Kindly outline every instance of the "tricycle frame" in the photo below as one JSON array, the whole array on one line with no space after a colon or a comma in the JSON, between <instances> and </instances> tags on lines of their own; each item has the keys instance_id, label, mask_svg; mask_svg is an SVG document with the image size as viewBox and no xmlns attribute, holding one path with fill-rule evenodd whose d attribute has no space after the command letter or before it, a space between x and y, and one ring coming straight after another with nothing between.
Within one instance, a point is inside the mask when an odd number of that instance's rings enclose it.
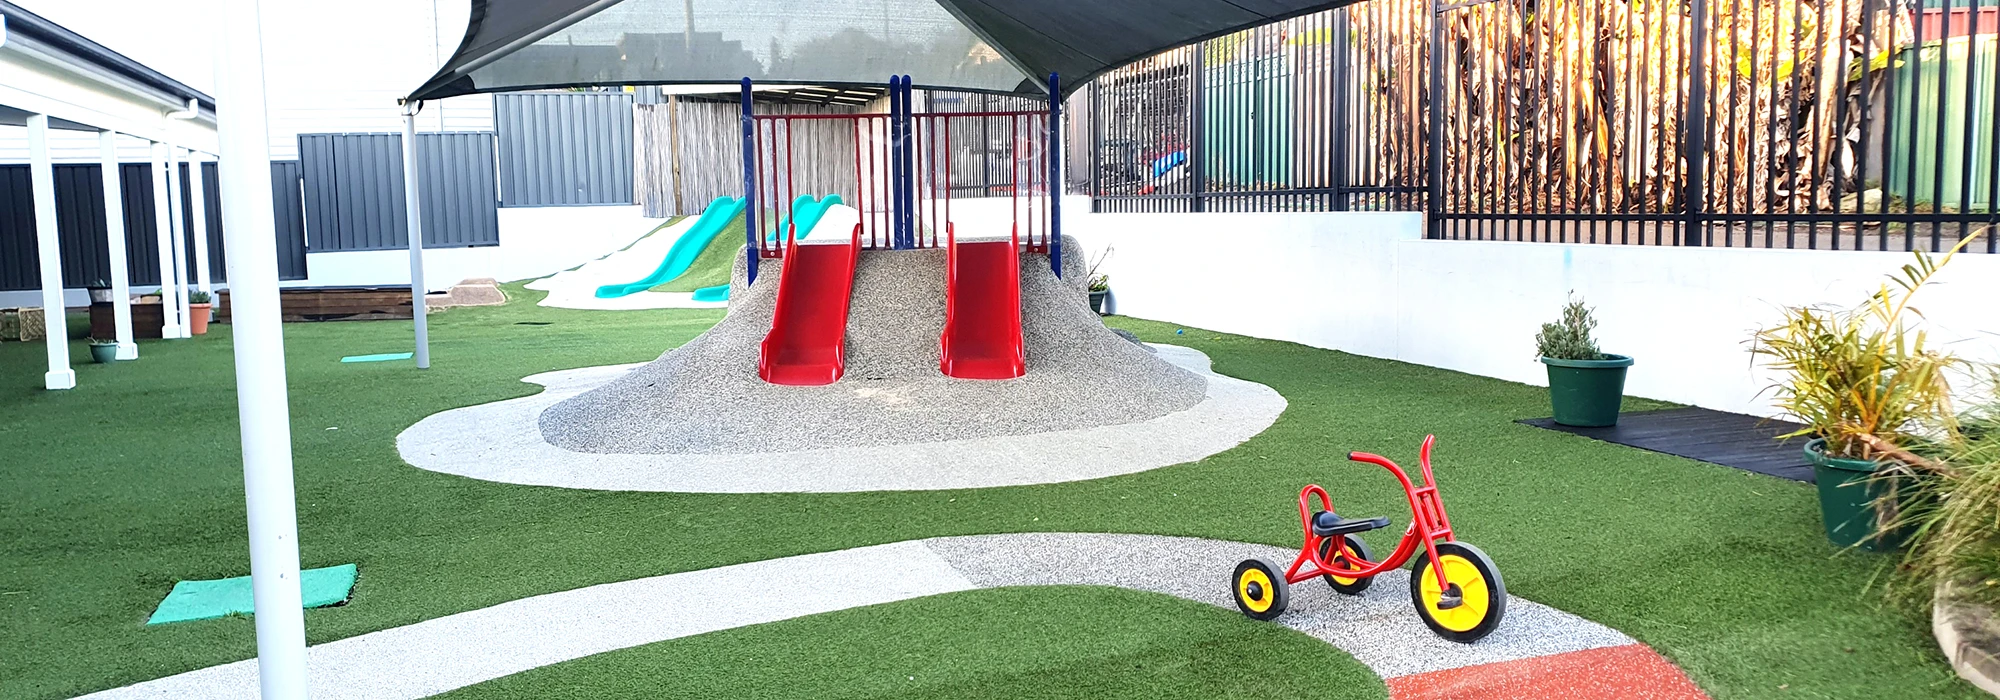
<instances>
[{"instance_id":1,"label":"tricycle frame","mask_svg":"<svg viewBox=\"0 0 2000 700\"><path fill-rule=\"evenodd\" d=\"M1364 452L1349 452L1349 460L1382 466L1396 477L1406 493L1413 517L1395 550L1380 562L1370 562L1345 549L1344 536L1322 537L1313 532L1311 500L1316 495L1324 511L1335 512L1328 492L1317 484L1310 484L1301 490L1297 501L1306 545L1284 575L1287 583L1296 584L1322 575L1351 579L1364 579L1403 566L1421 548L1432 562L1438 561L1437 543L1454 541L1449 518L1437 491L1431 464L1431 454L1435 438L1433 434L1425 438L1420 451L1420 463L1423 486L1417 486L1399 466L1385 457ZM1451 590L1442 566L1430 566L1430 572L1437 577L1440 590ZM1325 548L1329 557L1340 556L1349 563L1349 567L1338 567L1323 559L1320 553ZM1336 540L1330 547L1323 547L1322 542L1329 539Z\"/></svg>"}]
</instances>

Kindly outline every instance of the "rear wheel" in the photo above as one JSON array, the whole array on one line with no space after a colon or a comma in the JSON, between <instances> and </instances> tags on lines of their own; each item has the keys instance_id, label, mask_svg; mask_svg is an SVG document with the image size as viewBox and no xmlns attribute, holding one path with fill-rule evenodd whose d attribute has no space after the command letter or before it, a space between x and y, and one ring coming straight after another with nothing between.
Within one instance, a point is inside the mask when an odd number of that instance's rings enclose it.
<instances>
[{"instance_id":1,"label":"rear wheel","mask_svg":"<svg viewBox=\"0 0 2000 700\"><path fill-rule=\"evenodd\" d=\"M1259 620L1271 620L1283 613L1288 605L1288 585L1284 579L1283 570L1269 560L1261 557L1244 560L1238 565L1232 578L1233 597L1238 607L1246 616Z\"/></svg>"},{"instance_id":2,"label":"rear wheel","mask_svg":"<svg viewBox=\"0 0 2000 700\"><path fill-rule=\"evenodd\" d=\"M1460 542L1448 542L1435 545L1448 586L1441 588L1428 553L1419 550L1410 580L1411 596L1421 618L1432 631L1447 640L1464 643L1474 642L1490 634L1504 618L1507 596L1499 571L1488 556L1476 547Z\"/></svg>"},{"instance_id":3,"label":"rear wheel","mask_svg":"<svg viewBox=\"0 0 2000 700\"><path fill-rule=\"evenodd\" d=\"M1321 540L1318 553L1321 561L1326 562L1336 569L1358 570L1358 565L1352 563L1354 559L1373 561L1372 553L1361 539L1354 535L1345 535L1340 538L1326 538ZM1321 577L1336 592L1347 595L1359 595L1370 587L1373 577L1350 578L1327 574ZM1342 544L1340 551L1333 551L1336 541Z\"/></svg>"}]
</instances>

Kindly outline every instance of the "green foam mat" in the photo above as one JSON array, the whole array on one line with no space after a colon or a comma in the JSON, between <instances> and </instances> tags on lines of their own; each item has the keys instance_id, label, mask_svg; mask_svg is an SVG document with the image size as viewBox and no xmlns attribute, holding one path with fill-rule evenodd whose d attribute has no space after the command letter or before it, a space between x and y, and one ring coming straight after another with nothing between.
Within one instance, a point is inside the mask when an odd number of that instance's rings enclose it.
<instances>
[{"instance_id":1,"label":"green foam mat","mask_svg":"<svg viewBox=\"0 0 2000 700\"><path fill-rule=\"evenodd\" d=\"M177 582L147 621L147 625L218 618L234 614L250 615L254 612L252 580L248 575L226 579ZM354 563L302 571L300 577L303 607L312 608L334 605L348 600L357 577L357 567Z\"/></svg>"},{"instance_id":2,"label":"green foam mat","mask_svg":"<svg viewBox=\"0 0 2000 700\"><path fill-rule=\"evenodd\" d=\"M390 353L341 357L340 362L346 363L383 362L410 359L414 356L410 351L402 353Z\"/></svg>"}]
</instances>

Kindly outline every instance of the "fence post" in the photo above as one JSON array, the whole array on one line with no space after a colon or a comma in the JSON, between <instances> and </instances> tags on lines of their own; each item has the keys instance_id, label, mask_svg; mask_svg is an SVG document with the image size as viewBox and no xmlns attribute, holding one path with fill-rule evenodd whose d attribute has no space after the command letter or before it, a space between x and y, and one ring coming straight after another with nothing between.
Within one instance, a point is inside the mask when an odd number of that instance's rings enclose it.
<instances>
[{"instance_id":1,"label":"fence post","mask_svg":"<svg viewBox=\"0 0 2000 700\"><path fill-rule=\"evenodd\" d=\"M1329 186L1333 194L1331 205L1334 211L1345 211L1349 209L1347 193L1349 170L1349 145L1350 135L1348 107L1350 95L1350 58L1349 53L1350 9L1343 8L1333 12L1333 64L1329 68L1333 85L1332 96L1333 100L1330 132L1333 138L1329 178Z\"/></svg>"},{"instance_id":2,"label":"fence post","mask_svg":"<svg viewBox=\"0 0 2000 700\"><path fill-rule=\"evenodd\" d=\"M1684 218L1680 243L1684 246L1704 246L1705 180L1706 133L1707 129L1706 92L1708 80L1706 58L1710 46L1707 25L1707 0L1691 0L1692 35L1690 42L1689 95L1681 121L1685 128L1683 157L1687 164L1687 178L1683 196Z\"/></svg>"},{"instance_id":3,"label":"fence post","mask_svg":"<svg viewBox=\"0 0 2000 700\"><path fill-rule=\"evenodd\" d=\"M1048 248L1052 269L1059 280L1062 276L1061 203L1064 184L1061 172L1061 99L1058 74L1052 72L1048 79L1049 103L1047 134L1048 189L1050 200L1049 207L1050 219Z\"/></svg>"},{"instance_id":4,"label":"fence post","mask_svg":"<svg viewBox=\"0 0 2000 700\"><path fill-rule=\"evenodd\" d=\"M758 206L756 199L756 165L752 79L746 77L741 80L741 111L740 122L742 138L742 155L746 232L747 277L746 286L755 284L762 250L757 222Z\"/></svg>"},{"instance_id":5,"label":"fence post","mask_svg":"<svg viewBox=\"0 0 2000 700\"><path fill-rule=\"evenodd\" d=\"M1098 196L1102 194L1102 141L1101 126L1104 122L1099 82L1094 80L1090 83L1088 96L1089 104L1090 155L1089 166L1091 170L1089 177L1091 202L1091 212L1099 212Z\"/></svg>"},{"instance_id":6,"label":"fence post","mask_svg":"<svg viewBox=\"0 0 2000 700\"><path fill-rule=\"evenodd\" d=\"M1206 100L1205 77L1205 55L1208 42L1200 42L1192 47L1193 54L1190 64L1192 86L1190 104L1190 132L1187 146L1188 152L1190 212L1202 212L1206 211L1206 195L1207 189L1206 166L1207 161L1205 123Z\"/></svg>"},{"instance_id":7,"label":"fence post","mask_svg":"<svg viewBox=\"0 0 2000 700\"><path fill-rule=\"evenodd\" d=\"M1426 138L1429 152L1427 167L1429 184L1426 207L1428 238L1437 239L1443 238L1443 220L1440 213L1444 200L1443 189L1443 163L1442 112L1444 37L1443 27L1442 0L1431 0L1431 35L1426 58L1429 64Z\"/></svg>"}]
</instances>

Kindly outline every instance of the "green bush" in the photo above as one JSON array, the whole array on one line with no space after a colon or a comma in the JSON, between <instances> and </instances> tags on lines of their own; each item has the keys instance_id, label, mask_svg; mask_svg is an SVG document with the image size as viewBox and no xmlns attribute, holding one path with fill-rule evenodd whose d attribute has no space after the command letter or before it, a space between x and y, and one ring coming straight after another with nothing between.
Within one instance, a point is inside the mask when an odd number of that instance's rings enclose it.
<instances>
[{"instance_id":1,"label":"green bush","mask_svg":"<svg viewBox=\"0 0 2000 700\"><path fill-rule=\"evenodd\" d=\"M1539 356L1552 359L1569 360L1598 360L1604 358L1591 334L1596 325L1592 308L1585 305L1581 299L1572 297L1563 310L1561 318L1558 322L1544 324L1536 337Z\"/></svg>"}]
</instances>

